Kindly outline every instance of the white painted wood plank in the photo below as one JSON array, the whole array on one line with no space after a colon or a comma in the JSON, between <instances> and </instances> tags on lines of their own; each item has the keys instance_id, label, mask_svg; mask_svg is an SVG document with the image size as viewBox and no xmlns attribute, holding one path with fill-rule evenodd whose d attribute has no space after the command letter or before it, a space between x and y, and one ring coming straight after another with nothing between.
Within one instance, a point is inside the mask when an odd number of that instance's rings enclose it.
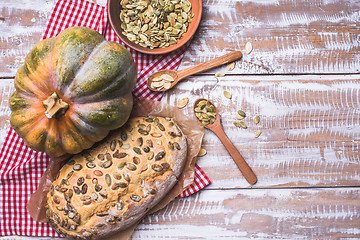
<instances>
[{"instance_id":1,"label":"white painted wood plank","mask_svg":"<svg viewBox=\"0 0 360 240\"><path fill-rule=\"evenodd\" d=\"M359 75L350 75L342 76L335 75L329 76L227 76L218 79L213 76L198 76L187 79L177 85L175 89L168 92L166 101L173 106L184 97L190 97L189 105L182 110L189 116L195 119L191 107L197 98L206 98L212 101L217 107L222 117L222 122L225 132L258 176L258 183L253 187L309 186L360 185L360 119L360 82ZM232 159L216 136L210 131L206 129L203 146L208 151L207 155L198 159L199 164L211 179L217 179L209 188L229 187L251 187L244 179ZM233 124L236 113L240 109L244 110L248 116L243 121L248 125L247 129L236 128ZM223 96L224 89L232 93L232 100L227 99ZM256 126L252 120L256 115L260 115L260 123ZM254 132L260 129L262 133L259 138L254 138Z\"/></svg>"},{"instance_id":2,"label":"white painted wood plank","mask_svg":"<svg viewBox=\"0 0 360 240\"><path fill-rule=\"evenodd\" d=\"M164 209L145 218L134 232L132 239L244 239L339 239L351 238L355 239L360 237L360 203L359 199L360 193L359 188L347 188L323 189L283 189L211 190L205 190L186 198L177 199L171 203ZM22 237L17 239L51 239L49 238L28 238ZM10 237L0 239L15 239Z\"/></svg>"},{"instance_id":3,"label":"white painted wood plank","mask_svg":"<svg viewBox=\"0 0 360 240\"><path fill-rule=\"evenodd\" d=\"M240 50L244 52L246 42L251 41L254 49L250 55L245 54L242 60L238 61L232 74L278 74L305 73L309 74L320 73L360 73L359 14L360 5L359 1L321 0L310 1L306 0L247 1L237 0L208 0L203 2L203 16L201 24L188 50L180 67L182 69L209 60L233 50ZM40 39L53 5L53 1L45 0L18 0L0 2L0 27L1 37L0 60L3 64L0 68L0 77L13 77L24 60L25 56ZM99 4L104 4L104 0L97 0Z\"/></svg>"}]
</instances>

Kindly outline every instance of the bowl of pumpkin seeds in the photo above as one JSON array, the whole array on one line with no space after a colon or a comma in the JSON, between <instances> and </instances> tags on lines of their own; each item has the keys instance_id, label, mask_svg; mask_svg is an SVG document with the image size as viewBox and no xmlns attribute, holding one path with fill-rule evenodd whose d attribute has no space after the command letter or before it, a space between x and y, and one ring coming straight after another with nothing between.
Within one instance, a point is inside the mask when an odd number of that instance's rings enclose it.
<instances>
[{"instance_id":1,"label":"bowl of pumpkin seeds","mask_svg":"<svg viewBox=\"0 0 360 240\"><path fill-rule=\"evenodd\" d=\"M148 54L162 54L171 52L179 48L188 42L195 33L200 23L202 12L202 0L108 0L108 11L110 23L113 29L121 41L131 48L137 51Z\"/></svg>"}]
</instances>

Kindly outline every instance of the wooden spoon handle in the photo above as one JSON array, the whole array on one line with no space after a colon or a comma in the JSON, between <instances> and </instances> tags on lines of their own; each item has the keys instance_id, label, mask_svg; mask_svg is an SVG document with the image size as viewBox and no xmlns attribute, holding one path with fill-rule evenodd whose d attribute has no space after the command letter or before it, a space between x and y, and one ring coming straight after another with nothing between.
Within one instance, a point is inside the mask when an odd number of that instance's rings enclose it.
<instances>
[{"instance_id":1,"label":"wooden spoon handle","mask_svg":"<svg viewBox=\"0 0 360 240\"><path fill-rule=\"evenodd\" d=\"M201 63L195 66L191 67L178 71L178 79L180 80L188 76L216 67L227 63L232 62L242 57L242 53L239 51L234 51L224 55L216 58L207 62Z\"/></svg>"},{"instance_id":2,"label":"wooden spoon handle","mask_svg":"<svg viewBox=\"0 0 360 240\"><path fill-rule=\"evenodd\" d=\"M257 178L255 174L236 148L227 136L221 126L219 124L219 127L212 129L215 134L216 134L223 144L233 159L240 170L247 181L247 182L251 184L255 184L257 182Z\"/></svg>"}]
</instances>

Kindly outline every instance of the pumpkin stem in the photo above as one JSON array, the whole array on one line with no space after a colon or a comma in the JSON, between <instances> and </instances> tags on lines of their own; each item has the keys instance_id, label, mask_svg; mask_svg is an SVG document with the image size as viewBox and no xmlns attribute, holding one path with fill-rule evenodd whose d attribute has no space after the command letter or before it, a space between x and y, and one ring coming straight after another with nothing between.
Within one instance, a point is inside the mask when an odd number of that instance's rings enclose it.
<instances>
[{"instance_id":1,"label":"pumpkin stem","mask_svg":"<svg viewBox=\"0 0 360 240\"><path fill-rule=\"evenodd\" d=\"M53 94L43 101L43 105L45 108L46 109L45 114L48 118L55 118L59 117L64 114L67 110L69 106L70 105L63 101L62 101L56 93L55 91Z\"/></svg>"}]
</instances>

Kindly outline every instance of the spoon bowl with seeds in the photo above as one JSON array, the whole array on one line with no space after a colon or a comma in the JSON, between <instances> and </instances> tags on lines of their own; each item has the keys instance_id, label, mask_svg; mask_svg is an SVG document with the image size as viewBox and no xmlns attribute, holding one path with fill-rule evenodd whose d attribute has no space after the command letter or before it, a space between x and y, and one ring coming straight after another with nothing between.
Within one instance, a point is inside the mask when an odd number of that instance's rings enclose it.
<instances>
[{"instance_id":1,"label":"spoon bowl with seeds","mask_svg":"<svg viewBox=\"0 0 360 240\"><path fill-rule=\"evenodd\" d=\"M215 133L215 134L220 140L223 144L235 162L237 166L249 184L254 184L257 182L257 178L255 174L236 148L230 140L225 133L221 124L221 117L217 109L213 103L208 100L203 98L199 98L194 102L193 111L196 118L198 122L206 128L210 130Z\"/></svg>"},{"instance_id":2,"label":"spoon bowl with seeds","mask_svg":"<svg viewBox=\"0 0 360 240\"><path fill-rule=\"evenodd\" d=\"M154 91L160 91L158 92L166 91L170 89L175 86L178 82L191 75L205 71L215 67L221 66L221 65L232 62L241 58L243 54L239 51L234 51L209 61L198 64L198 65L177 71L171 70L162 70L157 72L153 74L148 78L147 83L148 88Z\"/></svg>"}]
</instances>

